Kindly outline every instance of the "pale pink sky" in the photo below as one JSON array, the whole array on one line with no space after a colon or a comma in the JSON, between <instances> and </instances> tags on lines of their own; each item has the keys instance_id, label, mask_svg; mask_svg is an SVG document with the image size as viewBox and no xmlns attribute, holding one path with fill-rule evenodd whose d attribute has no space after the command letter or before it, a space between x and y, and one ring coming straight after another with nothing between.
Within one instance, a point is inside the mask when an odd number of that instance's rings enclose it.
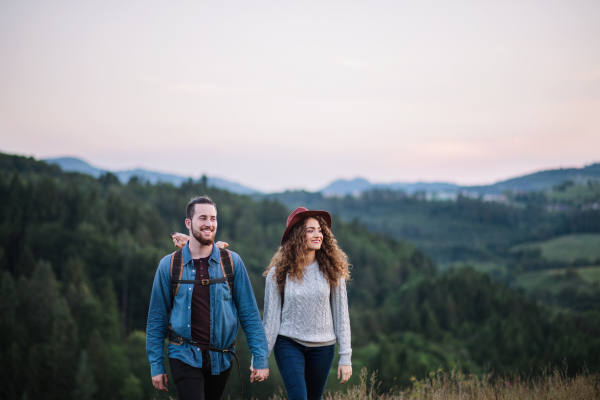
<instances>
[{"instance_id":1,"label":"pale pink sky","mask_svg":"<svg viewBox=\"0 0 600 400\"><path fill-rule=\"evenodd\" d=\"M44 157L77 156L97 166L113 170L139 167L197 177L204 173L229 179L265 191L299 188L318 189L335 179L361 176L375 182L412 181L449 181L465 184L489 183L542 169L600 163L600 0L418 1L266 1L56 1L6 0L0 3L0 151Z\"/></svg>"}]
</instances>

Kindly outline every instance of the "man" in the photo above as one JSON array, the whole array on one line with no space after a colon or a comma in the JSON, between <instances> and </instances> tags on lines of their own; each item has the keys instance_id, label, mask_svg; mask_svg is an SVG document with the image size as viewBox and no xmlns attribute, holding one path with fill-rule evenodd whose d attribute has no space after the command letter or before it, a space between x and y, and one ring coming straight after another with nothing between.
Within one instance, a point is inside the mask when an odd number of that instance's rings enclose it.
<instances>
[{"instance_id":1,"label":"man","mask_svg":"<svg viewBox=\"0 0 600 400\"><path fill-rule=\"evenodd\" d=\"M207 347L223 350L231 349L238 332L238 317L245 333L253 358L251 381L262 381L268 377L268 351L266 338L257 306L247 272L241 259L235 252L231 252L234 274L231 294L227 281L206 285L181 283L172 303L171 300L171 255L164 257L158 266L153 285L148 316L146 351L151 367L152 383L158 390L167 391L168 379L163 362L164 358L163 346L170 329L183 339L175 343L169 340L168 351L171 372L180 400L205 400L221 399L230 374L233 354L208 350ZM217 212L215 203L207 196L193 198L187 207L185 224L189 231L189 241L182 250L183 266L181 280L204 280L224 277L220 259L220 252L214 241L217 228Z\"/></svg>"}]
</instances>

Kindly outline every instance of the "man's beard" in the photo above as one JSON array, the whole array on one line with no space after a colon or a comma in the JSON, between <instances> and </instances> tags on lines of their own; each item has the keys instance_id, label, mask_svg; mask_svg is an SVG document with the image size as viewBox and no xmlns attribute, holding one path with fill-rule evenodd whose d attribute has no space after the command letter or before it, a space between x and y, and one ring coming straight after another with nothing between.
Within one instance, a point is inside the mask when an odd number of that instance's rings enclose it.
<instances>
[{"instance_id":1,"label":"man's beard","mask_svg":"<svg viewBox=\"0 0 600 400\"><path fill-rule=\"evenodd\" d=\"M207 239L203 237L201 231L196 230L192 224L192 234L199 243L204 246L208 246L213 244L216 231L216 227L215 229L214 227L212 231L213 233L212 237Z\"/></svg>"}]
</instances>

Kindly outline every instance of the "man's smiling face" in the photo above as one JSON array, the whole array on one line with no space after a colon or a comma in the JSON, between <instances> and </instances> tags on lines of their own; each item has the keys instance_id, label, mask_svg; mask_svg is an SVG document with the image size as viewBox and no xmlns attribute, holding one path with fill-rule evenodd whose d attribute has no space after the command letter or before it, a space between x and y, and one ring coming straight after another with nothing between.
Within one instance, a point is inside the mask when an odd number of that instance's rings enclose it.
<instances>
[{"instance_id":1,"label":"man's smiling face","mask_svg":"<svg viewBox=\"0 0 600 400\"><path fill-rule=\"evenodd\" d=\"M201 245L205 246L212 245L214 241L217 229L217 214L216 209L213 205L207 204L195 204L194 215L191 220L186 220L186 224L191 234Z\"/></svg>"}]
</instances>

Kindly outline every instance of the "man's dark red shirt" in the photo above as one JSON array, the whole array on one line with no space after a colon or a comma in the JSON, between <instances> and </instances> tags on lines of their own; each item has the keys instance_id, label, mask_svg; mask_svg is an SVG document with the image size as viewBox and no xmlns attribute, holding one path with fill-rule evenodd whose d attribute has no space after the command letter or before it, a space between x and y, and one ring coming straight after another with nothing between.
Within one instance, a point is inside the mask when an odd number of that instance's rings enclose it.
<instances>
[{"instance_id":1,"label":"man's dark red shirt","mask_svg":"<svg viewBox=\"0 0 600 400\"><path fill-rule=\"evenodd\" d=\"M194 285L191 306L191 330L192 340L201 344L206 345L210 345L210 285L199 285ZM209 279L208 269L209 263L209 257L193 260L196 273L195 280Z\"/></svg>"}]
</instances>

